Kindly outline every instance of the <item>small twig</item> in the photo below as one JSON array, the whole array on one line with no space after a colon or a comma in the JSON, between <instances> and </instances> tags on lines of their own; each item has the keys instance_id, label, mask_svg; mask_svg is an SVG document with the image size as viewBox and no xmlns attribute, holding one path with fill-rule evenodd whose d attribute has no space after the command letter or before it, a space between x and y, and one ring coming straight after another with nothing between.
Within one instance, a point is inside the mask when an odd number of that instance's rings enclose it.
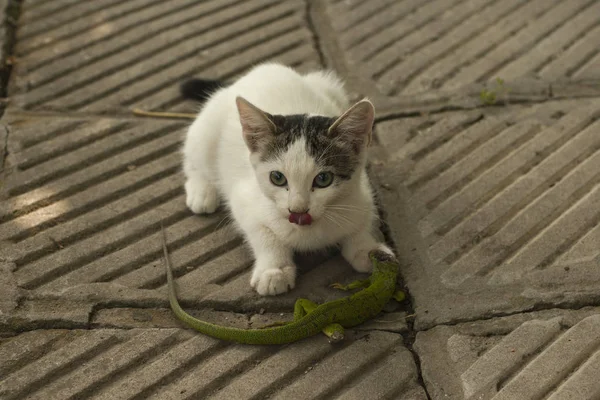
<instances>
[{"instance_id":1,"label":"small twig","mask_svg":"<svg viewBox=\"0 0 600 400\"><path fill-rule=\"evenodd\" d=\"M416 316L416 314L410 314L401 318L392 320L380 320L374 319L371 321L382 323L388 323L399 322L406 319L411 318Z\"/></svg>"},{"instance_id":2,"label":"small twig","mask_svg":"<svg viewBox=\"0 0 600 400\"><path fill-rule=\"evenodd\" d=\"M131 112L135 115L142 116L146 116L162 118L172 118L193 119L197 118L195 114L185 113L161 112L146 111L137 108L133 108Z\"/></svg>"}]
</instances>

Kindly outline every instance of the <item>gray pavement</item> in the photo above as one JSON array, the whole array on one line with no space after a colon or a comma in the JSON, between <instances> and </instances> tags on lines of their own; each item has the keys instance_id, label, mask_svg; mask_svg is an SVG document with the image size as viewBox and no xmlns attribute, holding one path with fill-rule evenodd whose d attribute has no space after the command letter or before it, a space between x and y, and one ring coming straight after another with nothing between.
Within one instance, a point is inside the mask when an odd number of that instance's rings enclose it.
<instances>
[{"instance_id":1,"label":"gray pavement","mask_svg":"<svg viewBox=\"0 0 600 400\"><path fill-rule=\"evenodd\" d=\"M2 2L2 97L8 97L0 125L0 399L175 399L198 398L247 399L600 399L600 132L600 1L596 0L371 0L242 1L142 0L27 0ZM268 298L257 297L248 284L252 260L239 235L228 226L224 212L208 217L193 216L185 207L178 149L189 120L134 117L131 108L159 111L194 112L198 106L179 97L178 83L194 76L231 80L262 60L277 60L305 71L325 66L340 72L354 97L369 96L379 111L370 169L379 194L386 238L397 248L409 301L389 305L382 316L351 331L343 343L333 346L320 336L282 347L239 346L220 342L192 332L171 315L166 298L159 229L164 223L183 306L197 317L247 329L287 317L297 296L324 302L344 295L328 288L329 283L359 278L336 252L298 257L301 271L297 287L290 294Z\"/></svg>"}]
</instances>

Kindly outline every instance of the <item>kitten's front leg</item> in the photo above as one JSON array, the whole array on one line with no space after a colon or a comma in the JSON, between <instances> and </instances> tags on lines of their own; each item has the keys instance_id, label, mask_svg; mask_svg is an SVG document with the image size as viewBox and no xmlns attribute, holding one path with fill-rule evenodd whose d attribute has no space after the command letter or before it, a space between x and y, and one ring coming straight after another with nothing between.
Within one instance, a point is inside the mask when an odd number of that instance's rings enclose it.
<instances>
[{"instance_id":1,"label":"kitten's front leg","mask_svg":"<svg viewBox=\"0 0 600 400\"><path fill-rule=\"evenodd\" d=\"M194 176L187 179L185 183L186 199L186 203L189 209L197 214L209 214L215 212L219 205L219 199L217 190L213 184L199 176Z\"/></svg>"},{"instance_id":2,"label":"kitten's front leg","mask_svg":"<svg viewBox=\"0 0 600 400\"><path fill-rule=\"evenodd\" d=\"M342 252L343 257L349 262L356 271L361 272L371 272L373 267L368 255L371 250L378 249L393 255L393 251L386 245L377 241L372 233L367 230L363 230L347 238L341 242Z\"/></svg>"},{"instance_id":3,"label":"kitten's front leg","mask_svg":"<svg viewBox=\"0 0 600 400\"><path fill-rule=\"evenodd\" d=\"M273 234L264 229L263 232L253 234L249 241L253 249L256 260L253 269L250 284L260 295L275 295L287 292L295 287L296 267L293 262L293 253L292 249L288 248L275 238Z\"/></svg>"}]
</instances>

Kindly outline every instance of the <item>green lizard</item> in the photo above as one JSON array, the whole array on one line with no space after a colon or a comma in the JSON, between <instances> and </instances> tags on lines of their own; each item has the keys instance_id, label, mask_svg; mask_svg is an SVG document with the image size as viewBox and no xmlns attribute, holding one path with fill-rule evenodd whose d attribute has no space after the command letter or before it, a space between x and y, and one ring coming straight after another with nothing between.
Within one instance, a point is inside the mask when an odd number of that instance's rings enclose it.
<instances>
[{"instance_id":1,"label":"green lizard","mask_svg":"<svg viewBox=\"0 0 600 400\"><path fill-rule=\"evenodd\" d=\"M243 329L221 326L196 319L184 311L178 302L163 228L163 243L164 261L167 275L170 305L176 316L182 321L191 327L204 334L223 340L247 344L280 344L293 342L323 332L328 336L331 342L336 342L342 340L344 336L344 329L358 325L376 316L391 298L395 298L399 301L404 300L404 293L396 290L396 280L399 266L397 261L390 255L384 252L376 250L369 253L374 269L370 278L354 282L348 285L333 284L332 287L345 290L365 288L351 296L318 305L306 299L298 299L295 304L293 321L274 324L279 326L274 326L257 329Z\"/></svg>"}]
</instances>

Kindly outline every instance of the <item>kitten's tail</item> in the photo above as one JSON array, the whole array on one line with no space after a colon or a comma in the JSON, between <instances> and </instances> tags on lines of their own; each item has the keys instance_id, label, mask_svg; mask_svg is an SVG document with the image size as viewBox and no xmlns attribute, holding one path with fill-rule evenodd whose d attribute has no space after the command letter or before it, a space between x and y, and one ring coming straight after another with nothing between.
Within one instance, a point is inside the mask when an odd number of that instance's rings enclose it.
<instances>
[{"instance_id":1,"label":"kitten's tail","mask_svg":"<svg viewBox=\"0 0 600 400\"><path fill-rule=\"evenodd\" d=\"M217 80L197 79L191 79L181 84L180 91L183 97L187 99L195 100L203 102L209 98L214 92L221 88L225 86L223 82Z\"/></svg>"}]
</instances>

